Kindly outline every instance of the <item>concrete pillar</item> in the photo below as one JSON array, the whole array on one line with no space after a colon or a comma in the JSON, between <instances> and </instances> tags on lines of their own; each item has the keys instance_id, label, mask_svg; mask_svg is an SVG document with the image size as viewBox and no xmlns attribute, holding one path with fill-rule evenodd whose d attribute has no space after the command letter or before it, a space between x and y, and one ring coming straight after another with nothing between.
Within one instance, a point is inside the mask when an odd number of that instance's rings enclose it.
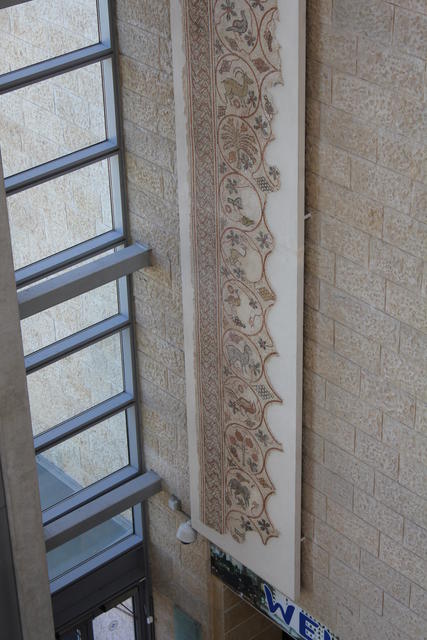
<instances>
[{"instance_id":1,"label":"concrete pillar","mask_svg":"<svg viewBox=\"0 0 427 640\"><path fill-rule=\"evenodd\" d=\"M0 496L0 529L2 581L0 585L1 600L0 613L7 604L7 615L1 615L3 637L26 640L49 640L54 638L54 630L41 516L40 501L33 444L30 412L14 275L10 235L5 195L3 187L3 172L0 160L0 354L0 467L4 488ZM4 624L11 625L10 630L4 628Z\"/></svg>"}]
</instances>

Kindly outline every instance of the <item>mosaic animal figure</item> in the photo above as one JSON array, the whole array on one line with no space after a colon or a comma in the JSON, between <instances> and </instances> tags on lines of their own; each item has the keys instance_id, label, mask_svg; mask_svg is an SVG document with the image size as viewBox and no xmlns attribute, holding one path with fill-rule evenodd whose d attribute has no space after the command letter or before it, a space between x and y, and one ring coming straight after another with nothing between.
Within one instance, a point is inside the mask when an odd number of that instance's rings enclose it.
<instances>
[{"instance_id":1,"label":"mosaic animal figure","mask_svg":"<svg viewBox=\"0 0 427 640\"><path fill-rule=\"evenodd\" d=\"M229 77L223 80L222 82L224 86L225 93L225 97L227 102L231 102L235 98L242 100L246 98L248 94L249 90L249 86L253 84L254 81L243 71L238 68L235 73L235 77ZM236 78L239 73L242 77L242 84L240 84Z\"/></svg>"},{"instance_id":2,"label":"mosaic animal figure","mask_svg":"<svg viewBox=\"0 0 427 640\"><path fill-rule=\"evenodd\" d=\"M256 407L254 402L249 402L246 398L242 397L241 397L237 399L237 404L240 409L240 410L243 415L252 414L252 415L256 413Z\"/></svg>"},{"instance_id":3,"label":"mosaic animal figure","mask_svg":"<svg viewBox=\"0 0 427 640\"><path fill-rule=\"evenodd\" d=\"M247 487L243 486L241 482L235 478L232 478L229 483L229 487L231 491L233 491L236 498L239 503L242 506L248 507L250 500L250 491Z\"/></svg>"},{"instance_id":4,"label":"mosaic animal figure","mask_svg":"<svg viewBox=\"0 0 427 640\"><path fill-rule=\"evenodd\" d=\"M235 291L233 287L229 284L227 288L229 295L223 300L227 303L234 309L239 306L240 308L241 302L238 290Z\"/></svg>"},{"instance_id":5,"label":"mosaic animal figure","mask_svg":"<svg viewBox=\"0 0 427 640\"><path fill-rule=\"evenodd\" d=\"M226 31L238 33L239 35L243 35L248 29L248 21L245 14L244 10L241 10L241 19L235 19L232 24L231 26L227 27Z\"/></svg>"},{"instance_id":6,"label":"mosaic animal figure","mask_svg":"<svg viewBox=\"0 0 427 640\"><path fill-rule=\"evenodd\" d=\"M246 367L250 364L250 360L251 350L248 344L245 344L243 352L238 349L235 345L227 344L227 352L228 356L231 366L233 366L238 362L239 362L242 372L246 373Z\"/></svg>"}]
</instances>

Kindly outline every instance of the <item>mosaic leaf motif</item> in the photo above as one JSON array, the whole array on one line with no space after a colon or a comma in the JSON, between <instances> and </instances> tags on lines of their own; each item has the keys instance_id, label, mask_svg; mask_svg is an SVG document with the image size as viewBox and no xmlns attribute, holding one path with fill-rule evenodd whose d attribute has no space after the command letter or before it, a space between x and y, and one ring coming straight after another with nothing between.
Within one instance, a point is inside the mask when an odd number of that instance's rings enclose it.
<instances>
[{"instance_id":1,"label":"mosaic leaf motif","mask_svg":"<svg viewBox=\"0 0 427 640\"><path fill-rule=\"evenodd\" d=\"M271 402L281 402L268 379L266 363L276 351L268 330L268 312L276 299L264 270L275 242L267 225L265 212L268 194L281 188L278 169L268 165L265 159L266 150L273 137L272 128L274 109L269 97L270 88L281 81L279 50L274 35L278 0L185 0L185 26L187 58L187 91L192 174L192 235L196 312L196 369L199 423L201 510L203 522L222 534L228 532L239 542L243 542L248 532L257 532L263 543L279 535L268 514L267 500L275 492L267 470L269 452L282 449L268 427L266 409Z\"/></svg>"}]
</instances>

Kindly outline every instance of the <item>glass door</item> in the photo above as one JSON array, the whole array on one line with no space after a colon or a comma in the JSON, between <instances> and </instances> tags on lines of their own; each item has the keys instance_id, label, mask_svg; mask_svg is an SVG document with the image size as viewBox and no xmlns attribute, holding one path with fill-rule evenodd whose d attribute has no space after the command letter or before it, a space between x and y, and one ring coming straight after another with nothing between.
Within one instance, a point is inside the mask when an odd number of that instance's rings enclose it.
<instances>
[{"instance_id":1,"label":"glass door","mask_svg":"<svg viewBox=\"0 0 427 640\"><path fill-rule=\"evenodd\" d=\"M121 602L95 618L92 622L93 640L136 640L136 632L134 599L131 597L126 600Z\"/></svg>"},{"instance_id":2,"label":"glass door","mask_svg":"<svg viewBox=\"0 0 427 640\"><path fill-rule=\"evenodd\" d=\"M57 634L58 640L145 640L144 627L138 589L125 595L105 606L101 607L89 617L75 625L73 628Z\"/></svg>"}]
</instances>

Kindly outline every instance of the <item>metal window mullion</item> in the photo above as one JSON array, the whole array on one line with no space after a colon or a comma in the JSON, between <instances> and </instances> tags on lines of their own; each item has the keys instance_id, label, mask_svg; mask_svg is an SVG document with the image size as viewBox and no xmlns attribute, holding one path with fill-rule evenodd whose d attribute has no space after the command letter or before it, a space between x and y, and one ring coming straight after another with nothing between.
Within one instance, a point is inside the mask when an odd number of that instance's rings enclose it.
<instances>
[{"instance_id":1,"label":"metal window mullion","mask_svg":"<svg viewBox=\"0 0 427 640\"><path fill-rule=\"evenodd\" d=\"M131 395L134 396L135 392L135 384L132 367L131 356L132 349L131 332L131 327L129 326L126 330L121 333L121 345L123 373L123 380L124 390Z\"/></svg>"},{"instance_id":2,"label":"metal window mullion","mask_svg":"<svg viewBox=\"0 0 427 640\"><path fill-rule=\"evenodd\" d=\"M122 392L84 411L78 415L71 418L34 437L34 445L36 455L44 451L105 420L130 407L134 402L134 397L126 392Z\"/></svg>"},{"instance_id":3,"label":"metal window mullion","mask_svg":"<svg viewBox=\"0 0 427 640\"><path fill-rule=\"evenodd\" d=\"M143 504L139 503L134 505L133 509L134 529L135 534L143 538L144 536L144 527L143 508Z\"/></svg>"},{"instance_id":4,"label":"metal window mullion","mask_svg":"<svg viewBox=\"0 0 427 640\"><path fill-rule=\"evenodd\" d=\"M102 44L107 47L113 48L112 37L113 26L111 21L110 8L110 0L97 0L98 18L98 23L99 39Z\"/></svg>"},{"instance_id":5,"label":"metal window mullion","mask_svg":"<svg viewBox=\"0 0 427 640\"><path fill-rule=\"evenodd\" d=\"M44 531L47 552L54 549L72 539L145 500L161 490L161 478L153 471L148 471L100 496L45 526Z\"/></svg>"},{"instance_id":6,"label":"metal window mullion","mask_svg":"<svg viewBox=\"0 0 427 640\"><path fill-rule=\"evenodd\" d=\"M110 198L112 218L112 224L114 229L126 238L126 228L122 192L123 185L122 184L121 171L120 167L121 163L120 159L121 155L121 150L119 149L117 154L113 156L109 159L108 166L110 193Z\"/></svg>"},{"instance_id":7,"label":"metal window mullion","mask_svg":"<svg viewBox=\"0 0 427 640\"><path fill-rule=\"evenodd\" d=\"M15 271L15 277L17 288L21 288L74 265L81 261L86 260L108 250L116 247L125 241L122 233L113 229L112 230L78 244L19 269Z\"/></svg>"},{"instance_id":8,"label":"metal window mullion","mask_svg":"<svg viewBox=\"0 0 427 640\"><path fill-rule=\"evenodd\" d=\"M99 62L112 55L112 51L110 46L104 42L100 42L52 58L46 59L40 62L5 73L0 76L0 95L6 93L26 87L32 84L44 81L59 75Z\"/></svg>"},{"instance_id":9,"label":"metal window mullion","mask_svg":"<svg viewBox=\"0 0 427 640\"><path fill-rule=\"evenodd\" d=\"M58 304L127 275L148 265L151 251L145 246L138 244L134 244L114 253L100 258L39 283L18 292L18 298L20 318L23 319L36 314Z\"/></svg>"},{"instance_id":10,"label":"metal window mullion","mask_svg":"<svg viewBox=\"0 0 427 640\"><path fill-rule=\"evenodd\" d=\"M137 399L137 376L135 348L136 344L134 325L131 321L127 332L121 334L122 369L123 373L124 389ZM140 418L138 402L132 408L127 411L128 444L129 448L129 457L132 463L142 469L142 446L140 430ZM118 291L119 311L131 318L132 316L130 276L122 279L117 283Z\"/></svg>"},{"instance_id":11,"label":"metal window mullion","mask_svg":"<svg viewBox=\"0 0 427 640\"><path fill-rule=\"evenodd\" d=\"M93 632L92 621L88 621L86 629L86 638L81 640L94 640L94 636Z\"/></svg>"},{"instance_id":12,"label":"metal window mullion","mask_svg":"<svg viewBox=\"0 0 427 640\"><path fill-rule=\"evenodd\" d=\"M129 454L133 464L138 464L139 468L143 469L142 443L141 436L141 420L137 382L136 354L135 345L136 341L135 336L135 328L131 322L128 331L128 341L123 352L126 359L124 365L124 375L125 385L127 384L127 380L132 379L133 396L135 399L135 403L131 410L127 411L128 428Z\"/></svg>"},{"instance_id":13,"label":"metal window mullion","mask_svg":"<svg viewBox=\"0 0 427 640\"><path fill-rule=\"evenodd\" d=\"M125 236L128 236L126 184L125 180L124 143L121 112L121 96L119 84L119 74L118 45L112 11L112 0L98 0L98 8L100 41L112 47L112 54L108 61L101 65L103 76L105 104L105 117L108 136L114 136L119 150L116 167L111 172L111 189L114 215L120 217Z\"/></svg>"},{"instance_id":14,"label":"metal window mullion","mask_svg":"<svg viewBox=\"0 0 427 640\"><path fill-rule=\"evenodd\" d=\"M104 98L104 113L107 138L116 140L120 156L122 152L119 119L117 84L117 69L115 64L116 56L113 48L112 56L101 63L101 68ZM124 224L125 202L123 197L122 168L118 155L114 160L109 162L110 194L114 228L124 230ZM112 47L113 33L114 29L111 18L110 4L109 0L98 0L98 13L99 37L104 46Z\"/></svg>"},{"instance_id":15,"label":"metal window mullion","mask_svg":"<svg viewBox=\"0 0 427 640\"><path fill-rule=\"evenodd\" d=\"M116 140L105 140L57 158L5 178L4 183L6 192L6 196L10 196L48 181L64 175L68 173L85 167L89 165L106 159L118 153L118 148Z\"/></svg>"},{"instance_id":16,"label":"metal window mullion","mask_svg":"<svg viewBox=\"0 0 427 640\"><path fill-rule=\"evenodd\" d=\"M76 567L72 569L52 580L50 584L51 594L54 595L58 593L66 587L78 583L80 579L86 578L89 574L93 574L97 570L111 563L120 562L120 556L137 549L143 545L143 540L138 536L134 534L100 552L95 556L80 564ZM136 563L132 561L132 571ZM138 582L141 578L138 575Z\"/></svg>"},{"instance_id":17,"label":"metal window mullion","mask_svg":"<svg viewBox=\"0 0 427 640\"><path fill-rule=\"evenodd\" d=\"M123 379L125 391L135 397L137 393L133 345L133 328L130 324L126 331L121 333L121 343L122 363ZM128 440L128 449L130 462L142 470L142 450L140 437L138 408L135 404L126 411Z\"/></svg>"},{"instance_id":18,"label":"metal window mullion","mask_svg":"<svg viewBox=\"0 0 427 640\"><path fill-rule=\"evenodd\" d=\"M78 351L86 348L124 329L129 326L129 321L128 317L122 314L118 314L99 322L43 348L24 357L27 375L32 373L72 354Z\"/></svg>"},{"instance_id":19,"label":"metal window mullion","mask_svg":"<svg viewBox=\"0 0 427 640\"><path fill-rule=\"evenodd\" d=\"M91 485L82 489L68 497L62 500L58 503L44 510L42 514L42 520L44 526L57 519L69 513L74 509L92 500L100 495L133 478L138 475L138 470L130 465L120 469L99 480Z\"/></svg>"},{"instance_id":20,"label":"metal window mullion","mask_svg":"<svg viewBox=\"0 0 427 640\"><path fill-rule=\"evenodd\" d=\"M142 460L140 436L138 426L138 413L136 403L126 409L126 418L128 442L128 452L130 463L141 470L142 468Z\"/></svg>"},{"instance_id":21,"label":"metal window mullion","mask_svg":"<svg viewBox=\"0 0 427 640\"><path fill-rule=\"evenodd\" d=\"M113 53L111 58L101 64L103 76L105 104L105 117L108 136L113 135L116 139L119 150L113 164L110 160L110 184L114 225L121 228L129 243L129 227L127 219L128 209L126 193L124 151L122 123L120 104L121 100L119 82L118 46L112 12L112 0L98 0L98 8L100 41L112 47ZM121 334L124 388L136 398L136 403L127 412L129 457L133 465L143 468L141 435L140 430L141 420L138 402L136 355L136 345L130 275L126 278L118 282L118 289L119 311L129 317L131 321L129 329ZM141 533L143 522L142 513L138 513L135 521Z\"/></svg>"}]
</instances>

